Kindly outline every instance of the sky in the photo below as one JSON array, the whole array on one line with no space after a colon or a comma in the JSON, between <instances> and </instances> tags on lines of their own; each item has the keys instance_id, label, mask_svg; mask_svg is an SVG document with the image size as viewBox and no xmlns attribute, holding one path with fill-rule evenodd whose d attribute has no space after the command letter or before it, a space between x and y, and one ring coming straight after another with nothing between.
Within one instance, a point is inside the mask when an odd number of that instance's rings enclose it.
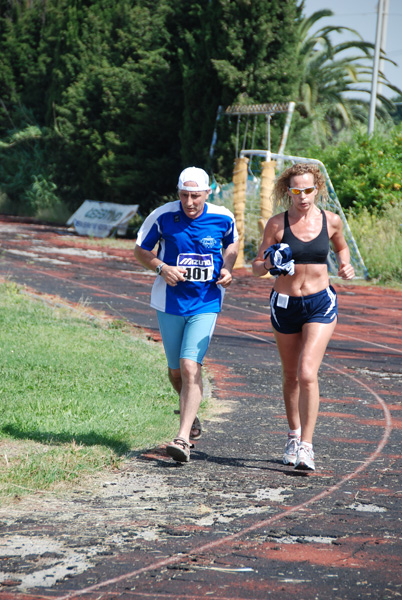
<instances>
[{"instance_id":1,"label":"sky","mask_svg":"<svg viewBox=\"0 0 402 600\"><path fill-rule=\"evenodd\" d=\"M305 0L304 14L308 16L317 11L329 8L334 13L333 17L321 19L317 22L317 29L326 26L345 26L357 30L365 41L375 43L376 39L377 13L378 0ZM388 0L388 13L385 49L388 57L396 62L398 66L385 63L384 68L385 74L391 83L402 89L402 0ZM333 44L352 39L350 32L342 37L337 35L332 37ZM383 87L381 91L386 97L395 98L395 93ZM371 89L370 84L367 89Z\"/></svg>"}]
</instances>

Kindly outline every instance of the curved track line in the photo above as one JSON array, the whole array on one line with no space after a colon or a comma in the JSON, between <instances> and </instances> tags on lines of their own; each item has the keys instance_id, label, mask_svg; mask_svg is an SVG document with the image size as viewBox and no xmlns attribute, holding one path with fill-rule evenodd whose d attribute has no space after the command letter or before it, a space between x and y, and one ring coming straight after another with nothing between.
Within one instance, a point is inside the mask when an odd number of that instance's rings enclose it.
<instances>
[{"instance_id":1,"label":"curved track line","mask_svg":"<svg viewBox=\"0 0 402 600\"><path fill-rule=\"evenodd\" d=\"M393 351L402 354L402 350L381 344L373 342L371 342L368 340L364 340L360 338L337 332L336 333L335 331L334 336L338 336L346 338L352 340L360 342L388 350L389 351Z\"/></svg>"},{"instance_id":2,"label":"curved track line","mask_svg":"<svg viewBox=\"0 0 402 600\"><path fill-rule=\"evenodd\" d=\"M281 513L258 522L236 533L196 547L185 553L179 553L168 558L153 562L149 565L83 589L78 592L73 592L58 598L58 600L72 600L83 595L137 576L147 572L160 569L173 564L187 561L192 557L225 545L229 545L234 541L250 533L277 522L289 515L303 510L322 499L329 496L339 489L347 482L355 478L375 460L386 444L392 431L392 420L390 412L384 400L366 384L343 370L323 362L328 367L352 380L372 394L380 405L384 414L385 423L383 436L370 456L351 473L341 478L339 482L302 503L286 509ZM253 337L266 342L263 338L246 333L242 335Z\"/></svg>"},{"instance_id":3,"label":"curved track line","mask_svg":"<svg viewBox=\"0 0 402 600\"><path fill-rule=\"evenodd\" d=\"M397 325L393 324L382 323L377 321L365 318L359 317L354 317L353 316L354 322L359 321L365 323L372 323L381 327L386 327L395 330L395 329L402 330L402 327ZM352 317L348 317L351 318L353 318Z\"/></svg>"}]
</instances>

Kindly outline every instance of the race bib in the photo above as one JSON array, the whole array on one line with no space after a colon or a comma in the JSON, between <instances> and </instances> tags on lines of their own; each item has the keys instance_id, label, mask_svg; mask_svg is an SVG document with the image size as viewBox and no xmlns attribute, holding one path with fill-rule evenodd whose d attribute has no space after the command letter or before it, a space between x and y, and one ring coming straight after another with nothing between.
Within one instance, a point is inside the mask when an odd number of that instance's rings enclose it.
<instances>
[{"instance_id":1,"label":"race bib","mask_svg":"<svg viewBox=\"0 0 402 600\"><path fill-rule=\"evenodd\" d=\"M212 254L195 254L190 253L186 254L179 254L177 261L177 266L182 267L186 269L186 274L184 275L188 281L197 281L204 282L212 280L214 271L213 258Z\"/></svg>"},{"instance_id":2,"label":"race bib","mask_svg":"<svg viewBox=\"0 0 402 600\"><path fill-rule=\"evenodd\" d=\"M288 306L289 296L284 294L279 293L278 296L277 302L277 306L282 308L287 309Z\"/></svg>"}]
</instances>

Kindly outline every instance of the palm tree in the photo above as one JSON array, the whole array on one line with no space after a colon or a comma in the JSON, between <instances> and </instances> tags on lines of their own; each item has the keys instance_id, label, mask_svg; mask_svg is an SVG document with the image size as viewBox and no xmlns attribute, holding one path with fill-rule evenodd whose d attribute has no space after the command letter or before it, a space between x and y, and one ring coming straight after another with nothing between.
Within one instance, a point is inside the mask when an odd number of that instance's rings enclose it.
<instances>
[{"instance_id":1,"label":"palm tree","mask_svg":"<svg viewBox=\"0 0 402 600\"><path fill-rule=\"evenodd\" d=\"M344 26L326 26L311 34L312 28L321 18L334 16L330 9L314 12L310 17L302 17L299 23L299 40L296 59L300 67L301 76L298 86L297 110L303 118L312 123L315 140L318 144L324 139L331 139L341 130L359 121L367 120L369 99L365 100L361 94L370 94L370 90L365 85L371 83L374 44L364 41L357 31ZM394 106L386 97L379 95L379 115L387 119ZM358 39L333 45L330 34L348 32L354 34ZM379 73L379 82L396 92L401 93L399 89L391 84L383 73ZM355 92L360 92L360 98L352 97ZM383 52L382 59L390 61ZM351 50L357 51L350 56Z\"/></svg>"}]
</instances>

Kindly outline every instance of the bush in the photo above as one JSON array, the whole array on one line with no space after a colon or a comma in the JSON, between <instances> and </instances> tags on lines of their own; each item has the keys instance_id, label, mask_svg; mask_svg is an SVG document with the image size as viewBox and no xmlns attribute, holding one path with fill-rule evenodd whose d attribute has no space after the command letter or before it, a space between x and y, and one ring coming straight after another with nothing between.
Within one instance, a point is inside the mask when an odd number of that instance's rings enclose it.
<instances>
[{"instance_id":1,"label":"bush","mask_svg":"<svg viewBox=\"0 0 402 600\"><path fill-rule=\"evenodd\" d=\"M29 116L27 112L21 116L20 127L10 130L4 140L0 140L0 179L1 183L0 200L0 208L5 212L20 216L31 216L40 218L44 213L54 212L55 207L60 205L60 196L58 187L54 181L55 166L54 161L54 153L50 143L55 135L49 130L29 123Z\"/></svg>"},{"instance_id":2,"label":"bush","mask_svg":"<svg viewBox=\"0 0 402 600\"><path fill-rule=\"evenodd\" d=\"M366 207L357 215L349 212L348 222L371 278L384 285L398 284L402 283L402 203L398 206L387 206L380 214L372 213Z\"/></svg>"},{"instance_id":3,"label":"bush","mask_svg":"<svg viewBox=\"0 0 402 600\"><path fill-rule=\"evenodd\" d=\"M402 150L402 124L384 133L377 133L370 137L360 131L355 131L351 139L336 146L327 146L324 150L317 147L310 148L308 156L320 160L325 165L339 200L343 208L358 213L365 209L371 213L385 210L389 206L398 206L402 201L402 181L401 172Z\"/></svg>"}]
</instances>

